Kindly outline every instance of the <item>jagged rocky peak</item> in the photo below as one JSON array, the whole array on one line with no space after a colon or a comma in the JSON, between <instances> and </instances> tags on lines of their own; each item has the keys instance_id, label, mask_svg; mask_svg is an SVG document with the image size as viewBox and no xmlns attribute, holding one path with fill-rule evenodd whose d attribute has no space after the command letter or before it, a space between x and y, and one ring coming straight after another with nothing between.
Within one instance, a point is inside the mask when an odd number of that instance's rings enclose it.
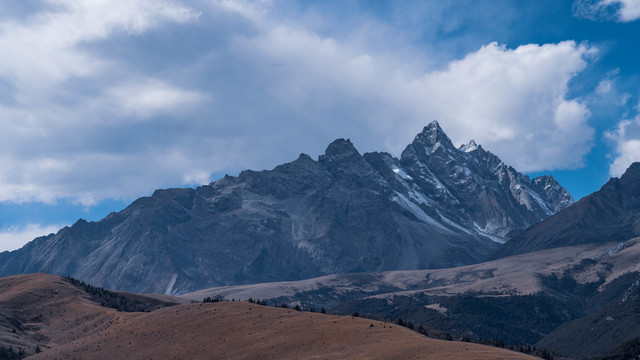
<instances>
[{"instance_id":1,"label":"jagged rocky peak","mask_svg":"<svg viewBox=\"0 0 640 360\"><path fill-rule=\"evenodd\" d=\"M291 163L291 167L292 166L299 168L303 168L311 171L310 169L317 167L317 162L312 158L308 155L304 153L301 153L298 158Z\"/></svg>"},{"instance_id":2,"label":"jagged rocky peak","mask_svg":"<svg viewBox=\"0 0 640 360\"><path fill-rule=\"evenodd\" d=\"M555 178L551 175L542 175L533 179L532 182L535 184L543 187L554 186L558 184Z\"/></svg>"},{"instance_id":3,"label":"jagged rocky peak","mask_svg":"<svg viewBox=\"0 0 640 360\"><path fill-rule=\"evenodd\" d=\"M313 161L313 159L308 155L304 153L301 153L296 161L303 161L301 162Z\"/></svg>"},{"instance_id":4,"label":"jagged rocky peak","mask_svg":"<svg viewBox=\"0 0 640 360\"><path fill-rule=\"evenodd\" d=\"M633 189L637 190L640 189L640 162L633 162L625 172L620 178L620 183L631 190Z\"/></svg>"},{"instance_id":5,"label":"jagged rocky peak","mask_svg":"<svg viewBox=\"0 0 640 360\"><path fill-rule=\"evenodd\" d=\"M324 157L327 157L337 163L341 163L345 161L351 160L355 158L360 158L361 156L357 149L355 148L350 139L341 139L336 140L329 144L326 150L325 149ZM321 154L320 159L324 158Z\"/></svg>"},{"instance_id":6,"label":"jagged rocky peak","mask_svg":"<svg viewBox=\"0 0 640 360\"><path fill-rule=\"evenodd\" d=\"M540 194L549 205L554 214L555 213L571 205L574 201L570 193L563 187L559 183L552 175L543 175L535 178L531 181L537 193Z\"/></svg>"},{"instance_id":7,"label":"jagged rocky peak","mask_svg":"<svg viewBox=\"0 0 640 360\"><path fill-rule=\"evenodd\" d=\"M440 124L435 120L428 125L423 128L421 133L415 136L414 142L419 139L427 145L431 145L432 146L438 143L449 145L450 143L453 147L451 140L440 126Z\"/></svg>"},{"instance_id":8,"label":"jagged rocky peak","mask_svg":"<svg viewBox=\"0 0 640 360\"><path fill-rule=\"evenodd\" d=\"M421 149L424 149L424 154L430 156L435 153L448 156L449 155L460 157L455 153L470 153L479 150L479 153L475 154L476 157L482 157L486 160L494 160L498 158L495 155L485 151L482 146L477 144L473 139L468 144L464 144L456 148L451 140L437 121L433 121L423 128L422 132L417 135L409 146L414 148L410 152L414 152L422 158ZM445 152L438 152L439 149Z\"/></svg>"},{"instance_id":9,"label":"jagged rocky peak","mask_svg":"<svg viewBox=\"0 0 640 360\"><path fill-rule=\"evenodd\" d=\"M454 147L450 139L443 130L440 126L438 122L434 120L428 125L424 127L422 132L417 135L414 140L414 144L416 143L420 143L426 147L432 148L427 152L432 152L439 145L441 145L449 148Z\"/></svg>"},{"instance_id":10,"label":"jagged rocky peak","mask_svg":"<svg viewBox=\"0 0 640 360\"><path fill-rule=\"evenodd\" d=\"M434 121L425 128L403 152L400 161L402 169L417 186L434 201L432 203L442 207L439 211L450 218L463 219L458 222L462 227L478 231L484 235L497 237L504 241L514 234L568 206L574 202L570 194L551 177L538 179L538 184L532 182L529 177L502 162L498 156L484 149L473 140L459 147L455 147L438 122Z\"/></svg>"},{"instance_id":11,"label":"jagged rocky peak","mask_svg":"<svg viewBox=\"0 0 640 360\"><path fill-rule=\"evenodd\" d=\"M620 206L626 209L634 209L640 214L640 162L636 162L631 164L623 174L618 178L612 178L597 192L591 195L593 195L601 193L601 196L618 201ZM640 224L637 228L640 229Z\"/></svg>"},{"instance_id":12,"label":"jagged rocky peak","mask_svg":"<svg viewBox=\"0 0 640 360\"><path fill-rule=\"evenodd\" d=\"M460 150L464 152L470 152L475 150L478 149L478 146L474 140L472 139L468 144L464 144L459 147L459 151Z\"/></svg>"}]
</instances>

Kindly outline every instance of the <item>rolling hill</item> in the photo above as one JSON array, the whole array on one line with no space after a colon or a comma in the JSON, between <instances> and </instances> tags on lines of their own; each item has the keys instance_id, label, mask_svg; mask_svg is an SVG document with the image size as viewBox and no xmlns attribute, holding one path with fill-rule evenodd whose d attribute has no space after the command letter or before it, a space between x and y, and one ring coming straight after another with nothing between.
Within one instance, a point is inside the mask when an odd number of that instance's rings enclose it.
<instances>
[{"instance_id":1,"label":"rolling hill","mask_svg":"<svg viewBox=\"0 0 640 360\"><path fill-rule=\"evenodd\" d=\"M42 274L33 274L0 278L2 313L0 324L4 330L17 329L15 333L11 331L2 331L0 346L23 347L31 359L209 359L213 358L252 359L314 359L318 358L333 359L356 358L389 359L532 359L532 357L502 349L467 343L430 339L400 326L366 319L296 311L241 302L198 303L175 305L170 297L147 297L138 295L138 299L165 306L146 312L121 312L101 306L92 300L90 293L60 277Z\"/></svg>"}]
</instances>

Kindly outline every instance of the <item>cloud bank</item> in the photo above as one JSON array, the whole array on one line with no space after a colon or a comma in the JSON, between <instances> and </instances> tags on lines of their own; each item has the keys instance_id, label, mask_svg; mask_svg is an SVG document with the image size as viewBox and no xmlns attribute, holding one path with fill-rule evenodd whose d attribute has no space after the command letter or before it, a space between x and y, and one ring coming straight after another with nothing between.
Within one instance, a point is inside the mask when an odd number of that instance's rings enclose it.
<instances>
[{"instance_id":1,"label":"cloud bank","mask_svg":"<svg viewBox=\"0 0 640 360\"><path fill-rule=\"evenodd\" d=\"M19 16L0 18L0 45L10 56L0 58L0 155L0 201L21 202L39 201L52 203L65 197L87 206L108 198L135 198L161 187L207 183L215 174L248 168L261 169L294 159L301 151L317 156L333 138L350 137L361 151L386 150L397 155L429 121L438 120L457 145L473 139L521 171L579 168L591 146L594 130L587 124L591 112L581 99L569 97L568 83L585 68L597 49L570 41L542 45L532 44L511 48L495 43L486 44L465 56L440 66L437 53L426 53L408 44L395 48L397 33L364 31L378 27L369 22L343 36L325 31L335 19L311 27L303 14L290 14L270 2L230 1L199 1L191 2L138 0L106 1L51 0Z\"/></svg>"},{"instance_id":2,"label":"cloud bank","mask_svg":"<svg viewBox=\"0 0 640 360\"><path fill-rule=\"evenodd\" d=\"M35 224L29 224L24 226L12 226L6 229L0 230L0 252L7 251L12 251L18 249L26 243L40 236L45 236L52 233L56 233L62 226L58 225L43 226Z\"/></svg>"}]
</instances>

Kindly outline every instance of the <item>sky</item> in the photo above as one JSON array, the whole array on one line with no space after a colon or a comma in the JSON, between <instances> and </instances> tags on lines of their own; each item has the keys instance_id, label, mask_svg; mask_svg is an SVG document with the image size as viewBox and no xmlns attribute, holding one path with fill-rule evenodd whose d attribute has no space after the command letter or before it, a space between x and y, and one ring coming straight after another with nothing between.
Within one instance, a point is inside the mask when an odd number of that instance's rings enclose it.
<instances>
[{"instance_id":1,"label":"sky","mask_svg":"<svg viewBox=\"0 0 640 360\"><path fill-rule=\"evenodd\" d=\"M350 138L360 152L386 151L397 157L423 127L436 119L457 146L473 140L528 176L551 174L578 199L599 189L611 176L620 176L633 161L640 161L640 0L460 0L442 1L324 0L2 0L0 8L0 251L16 249L36 237L53 232L82 218L95 221L160 188L197 186L246 169L263 170L296 159L301 152L316 157L336 138Z\"/></svg>"}]
</instances>

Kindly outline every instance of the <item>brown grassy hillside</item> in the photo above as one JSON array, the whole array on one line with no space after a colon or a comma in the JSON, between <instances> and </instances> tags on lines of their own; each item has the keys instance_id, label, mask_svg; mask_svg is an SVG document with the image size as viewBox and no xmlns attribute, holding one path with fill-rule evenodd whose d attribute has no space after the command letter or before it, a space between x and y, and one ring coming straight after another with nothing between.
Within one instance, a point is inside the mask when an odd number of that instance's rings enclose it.
<instances>
[{"instance_id":1,"label":"brown grassy hillside","mask_svg":"<svg viewBox=\"0 0 640 360\"><path fill-rule=\"evenodd\" d=\"M58 276L43 274L27 274L0 278L0 346L6 349L11 347L17 353L21 348L25 355L35 354L37 348L43 351L93 334L120 322L128 320L132 315L101 306L96 301L96 296L88 293L80 286L74 286L68 281ZM134 294L109 292L118 299L123 299L150 308L164 307L184 300L163 296L150 296Z\"/></svg>"},{"instance_id":2,"label":"brown grassy hillside","mask_svg":"<svg viewBox=\"0 0 640 360\"><path fill-rule=\"evenodd\" d=\"M57 276L38 274L13 276L0 279L0 346L7 347L12 347L17 350L22 348L26 354L33 354L39 345L43 351L49 346L55 346L69 342L80 336L86 336L106 328L110 322L116 321L122 315L113 310L104 308L94 303L80 290Z\"/></svg>"},{"instance_id":3,"label":"brown grassy hillside","mask_svg":"<svg viewBox=\"0 0 640 360\"><path fill-rule=\"evenodd\" d=\"M29 359L276 359L483 359L532 359L526 355L474 344L443 341L426 338L403 327L360 318L342 317L261 306L244 302L201 303L172 306L146 313L124 313L102 307L92 302L82 292L59 277L37 274L0 279L0 290L2 341L12 340L32 347L38 343L44 351ZM7 314L24 319L37 319L30 322L24 322L21 329L14 334L8 328Z\"/></svg>"}]
</instances>

